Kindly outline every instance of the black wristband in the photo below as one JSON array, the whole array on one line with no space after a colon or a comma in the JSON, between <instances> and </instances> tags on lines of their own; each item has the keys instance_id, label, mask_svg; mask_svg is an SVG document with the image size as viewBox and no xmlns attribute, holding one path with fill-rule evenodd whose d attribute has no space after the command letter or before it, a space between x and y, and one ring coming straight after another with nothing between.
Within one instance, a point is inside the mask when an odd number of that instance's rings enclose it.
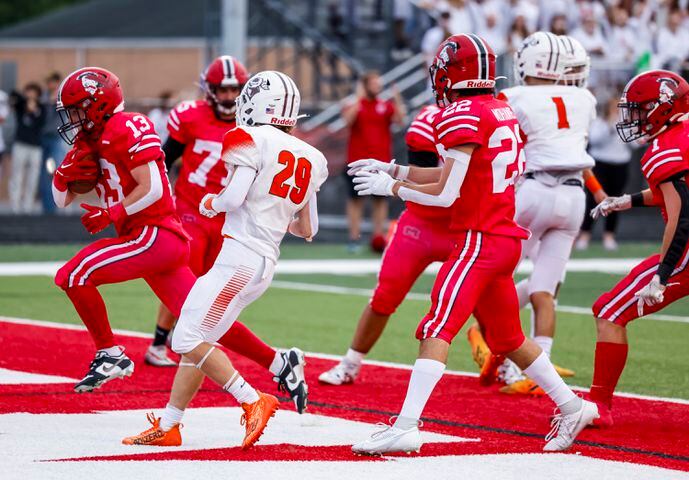
<instances>
[{"instance_id":1,"label":"black wristband","mask_svg":"<svg viewBox=\"0 0 689 480\"><path fill-rule=\"evenodd\" d=\"M638 207L645 206L643 192L639 192L631 194L631 203L632 207Z\"/></svg>"},{"instance_id":2,"label":"black wristband","mask_svg":"<svg viewBox=\"0 0 689 480\"><path fill-rule=\"evenodd\" d=\"M663 285L666 285L675 267L665 263L661 263L658 268L657 273L660 279L660 283Z\"/></svg>"}]
</instances>

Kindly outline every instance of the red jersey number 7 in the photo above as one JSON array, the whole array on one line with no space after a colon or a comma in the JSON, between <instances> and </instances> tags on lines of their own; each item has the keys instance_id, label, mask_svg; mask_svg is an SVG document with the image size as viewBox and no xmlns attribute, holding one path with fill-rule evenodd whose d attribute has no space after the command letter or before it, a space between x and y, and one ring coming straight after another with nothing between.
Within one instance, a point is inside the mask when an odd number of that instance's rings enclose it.
<instances>
[{"instance_id":1,"label":"red jersey number 7","mask_svg":"<svg viewBox=\"0 0 689 480\"><path fill-rule=\"evenodd\" d=\"M278 156L278 163L286 166L274 176L269 193L281 198L289 198L293 203L298 204L302 203L308 190L310 184L312 165L305 157L296 158L290 151L282 150ZM292 185L286 183L291 179L293 179Z\"/></svg>"}]
</instances>

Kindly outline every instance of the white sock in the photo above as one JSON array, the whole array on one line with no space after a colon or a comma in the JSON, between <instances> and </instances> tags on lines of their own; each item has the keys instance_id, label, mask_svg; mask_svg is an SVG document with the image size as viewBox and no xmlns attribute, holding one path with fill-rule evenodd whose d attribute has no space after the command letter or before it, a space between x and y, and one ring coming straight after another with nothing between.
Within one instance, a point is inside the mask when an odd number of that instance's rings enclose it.
<instances>
[{"instance_id":1,"label":"white sock","mask_svg":"<svg viewBox=\"0 0 689 480\"><path fill-rule=\"evenodd\" d=\"M161 414L160 428L164 431L168 431L172 428L177 424L181 423L184 414L184 410L181 410L168 403L162 415Z\"/></svg>"},{"instance_id":2,"label":"white sock","mask_svg":"<svg viewBox=\"0 0 689 480\"><path fill-rule=\"evenodd\" d=\"M539 345L545 354L550 358L553 342L553 338L545 336L534 336L533 339L535 343Z\"/></svg>"},{"instance_id":3,"label":"white sock","mask_svg":"<svg viewBox=\"0 0 689 480\"><path fill-rule=\"evenodd\" d=\"M525 308L529 304L530 300L528 289L529 285L529 281L528 277L518 282L515 286L517 293L519 304L519 309Z\"/></svg>"},{"instance_id":4,"label":"white sock","mask_svg":"<svg viewBox=\"0 0 689 480\"><path fill-rule=\"evenodd\" d=\"M581 406L581 400L564 382L555 370L547 355L542 352L523 372L537 383L561 410L561 412L567 414L576 412Z\"/></svg>"},{"instance_id":5,"label":"white sock","mask_svg":"<svg viewBox=\"0 0 689 480\"><path fill-rule=\"evenodd\" d=\"M410 428L409 422L414 424L410 426L415 426L420 417L429 398L437 383L443 375L446 365L441 362L430 359L417 359L414 365L411 376L406 397L404 403L397 420L394 426L405 429Z\"/></svg>"},{"instance_id":6,"label":"white sock","mask_svg":"<svg viewBox=\"0 0 689 480\"><path fill-rule=\"evenodd\" d=\"M281 354L282 352L281 350L277 350L273 360L269 368L269 371L275 375L278 375L282 369L283 365L284 365L284 361Z\"/></svg>"},{"instance_id":7,"label":"white sock","mask_svg":"<svg viewBox=\"0 0 689 480\"><path fill-rule=\"evenodd\" d=\"M254 403L259 400L258 392L248 383L244 380L242 376L237 373L237 374L226 383L223 387L223 389L235 397L238 403L242 404L245 403Z\"/></svg>"},{"instance_id":8,"label":"white sock","mask_svg":"<svg viewBox=\"0 0 689 480\"><path fill-rule=\"evenodd\" d=\"M366 354L357 351L350 348L342 359L349 363L357 366L361 364Z\"/></svg>"},{"instance_id":9,"label":"white sock","mask_svg":"<svg viewBox=\"0 0 689 480\"><path fill-rule=\"evenodd\" d=\"M108 355L114 357L116 357L122 355L124 350L119 346L115 346L111 347L99 350L104 352Z\"/></svg>"}]
</instances>

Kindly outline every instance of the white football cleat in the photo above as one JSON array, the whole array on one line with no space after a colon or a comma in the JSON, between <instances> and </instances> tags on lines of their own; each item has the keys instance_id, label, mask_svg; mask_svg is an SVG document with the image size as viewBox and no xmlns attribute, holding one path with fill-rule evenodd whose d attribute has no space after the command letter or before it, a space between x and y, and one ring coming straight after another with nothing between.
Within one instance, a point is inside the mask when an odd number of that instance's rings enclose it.
<instances>
[{"instance_id":1,"label":"white football cleat","mask_svg":"<svg viewBox=\"0 0 689 480\"><path fill-rule=\"evenodd\" d=\"M526 377L516 364L509 359L505 359L502 365L498 366L498 380L508 385L512 384L525 379Z\"/></svg>"},{"instance_id":2,"label":"white football cleat","mask_svg":"<svg viewBox=\"0 0 689 480\"><path fill-rule=\"evenodd\" d=\"M144 357L145 363L153 366L162 367L172 367L177 366L177 363L168 356L168 351L166 345L150 345L147 350Z\"/></svg>"},{"instance_id":3,"label":"white football cleat","mask_svg":"<svg viewBox=\"0 0 689 480\"><path fill-rule=\"evenodd\" d=\"M318 378L319 382L336 386L353 383L358 376L361 368L361 364L353 364L344 359L342 359L337 365L329 370L322 373Z\"/></svg>"},{"instance_id":4,"label":"white football cleat","mask_svg":"<svg viewBox=\"0 0 689 480\"><path fill-rule=\"evenodd\" d=\"M353 453L363 455L381 455L387 453L401 452L404 453L419 452L422 445L423 444L418 426L405 430L393 426L382 423L378 423L379 430L375 431L368 439L352 446Z\"/></svg>"},{"instance_id":5,"label":"white football cleat","mask_svg":"<svg viewBox=\"0 0 689 480\"><path fill-rule=\"evenodd\" d=\"M560 413L554 416L551 422L552 429L545 438L547 442L542 451L564 451L570 448L578 434L587 426L591 424L595 419L599 418L599 414L598 409L595 403L583 400L581 409L572 414L567 415Z\"/></svg>"}]
</instances>

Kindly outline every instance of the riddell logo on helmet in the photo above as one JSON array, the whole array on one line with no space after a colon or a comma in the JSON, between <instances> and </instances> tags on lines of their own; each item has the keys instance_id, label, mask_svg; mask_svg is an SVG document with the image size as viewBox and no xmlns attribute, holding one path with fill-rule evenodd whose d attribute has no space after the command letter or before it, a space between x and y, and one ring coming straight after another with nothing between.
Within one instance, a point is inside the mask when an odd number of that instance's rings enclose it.
<instances>
[{"instance_id":1,"label":"riddell logo on helmet","mask_svg":"<svg viewBox=\"0 0 689 480\"><path fill-rule=\"evenodd\" d=\"M274 125L285 126L293 126L295 123L295 121L291 119L272 117L270 121L270 123Z\"/></svg>"},{"instance_id":2,"label":"riddell logo on helmet","mask_svg":"<svg viewBox=\"0 0 689 480\"><path fill-rule=\"evenodd\" d=\"M494 86L494 82L486 80L470 80L466 82L466 84L465 88L491 88Z\"/></svg>"}]
</instances>

